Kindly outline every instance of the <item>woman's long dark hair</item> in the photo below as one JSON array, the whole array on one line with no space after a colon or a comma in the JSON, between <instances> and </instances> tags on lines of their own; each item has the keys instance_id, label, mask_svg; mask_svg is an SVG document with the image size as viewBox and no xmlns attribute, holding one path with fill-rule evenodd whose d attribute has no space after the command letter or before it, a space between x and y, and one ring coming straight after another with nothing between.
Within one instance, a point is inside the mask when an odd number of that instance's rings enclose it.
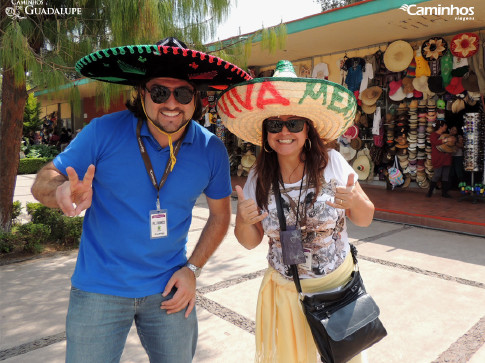
<instances>
[{"instance_id":1,"label":"woman's long dark hair","mask_svg":"<svg viewBox=\"0 0 485 363\"><path fill-rule=\"evenodd\" d=\"M136 118L147 119L143 109L141 101L141 89L145 88L146 82L142 82L144 83L137 86L134 86L135 96L126 101L125 105L128 110L131 111ZM205 113L205 107L203 106L199 91L193 85L196 90L195 96L195 110L192 119L197 121L201 119Z\"/></svg>"},{"instance_id":2,"label":"woman's long dark hair","mask_svg":"<svg viewBox=\"0 0 485 363\"><path fill-rule=\"evenodd\" d=\"M327 148L314 127L312 121L307 121L308 131L308 137L312 146L308 148L309 144L306 140L300 158L306 163L305 172L309 186L313 186L315 189L314 200L311 202L314 203L322 187L323 181L323 171L328 162L328 155ZM257 176L256 195L256 202L259 208L263 209L267 209L269 200L270 189L272 188L273 181L280 179L280 173L277 153L269 148L267 141L267 132L263 121L262 132L262 143L263 147L258 157L255 168Z\"/></svg>"}]
</instances>

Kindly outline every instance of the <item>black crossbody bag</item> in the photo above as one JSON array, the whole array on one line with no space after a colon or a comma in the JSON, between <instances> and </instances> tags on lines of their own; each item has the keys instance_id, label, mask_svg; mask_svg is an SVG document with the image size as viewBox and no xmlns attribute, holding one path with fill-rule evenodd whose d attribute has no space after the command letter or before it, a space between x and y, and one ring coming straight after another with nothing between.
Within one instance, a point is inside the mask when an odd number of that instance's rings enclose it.
<instances>
[{"instance_id":1,"label":"black crossbody bag","mask_svg":"<svg viewBox=\"0 0 485 363\"><path fill-rule=\"evenodd\" d=\"M331 363L347 362L362 351L376 343L386 336L387 332L379 318L380 310L372 297L366 292L357 263L357 250L351 243L351 250L355 268L351 275L351 280L343 286L338 289L310 294L306 294L302 292L297 265L295 264L289 266L297 289L302 307L321 358L322 362ZM286 222L281 204L281 197L278 184L274 183L273 187L280 226L281 230L286 231Z\"/></svg>"}]
</instances>

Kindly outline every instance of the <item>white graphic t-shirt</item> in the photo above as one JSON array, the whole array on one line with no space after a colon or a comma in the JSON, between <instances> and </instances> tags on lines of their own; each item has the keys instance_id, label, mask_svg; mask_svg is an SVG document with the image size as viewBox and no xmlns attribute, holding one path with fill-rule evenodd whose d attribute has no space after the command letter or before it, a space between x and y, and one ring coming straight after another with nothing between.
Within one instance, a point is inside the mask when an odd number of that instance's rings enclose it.
<instances>
[{"instance_id":1,"label":"white graphic t-shirt","mask_svg":"<svg viewBox=\"0 0 485 363\"><path fill-rule=\"evenodd\" d=\"M311 206L311 202L314 198L315 190L313 186L307 186L306 177L296 183L280 185L283 209L285 215L287 226L294 226L296 222L296 213L301 184L302 188L299 206L299 223L301 231L304 252L307 259L306 263L298 265L300 278L310 278L321 277L333 271L342 264L350 250L346 227L345 210L333 208L324 202L333 201L337 186L346 186L349 174L354 173L354 180L357 180L357 174L344 158L336 151L330 148L328 163L323 174L323 185L315 203ZM269 238L269 249L267 257L270 265L285 277L291 278L288 268L283 262L279 232L280 228L274 195L271 190L269 197L268 215L262 222L264 232ZM256 175L253 168L249 174L244 189L245 197L255 200L256 186Z\"/></svg>"}]
</instances>

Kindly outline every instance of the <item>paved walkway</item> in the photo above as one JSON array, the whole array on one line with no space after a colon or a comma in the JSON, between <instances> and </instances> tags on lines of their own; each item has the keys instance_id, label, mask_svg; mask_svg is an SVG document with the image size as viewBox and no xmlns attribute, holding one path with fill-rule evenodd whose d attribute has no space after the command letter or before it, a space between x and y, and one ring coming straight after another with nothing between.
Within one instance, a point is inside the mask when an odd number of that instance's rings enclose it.
<instances>
[{"instance_id":1,"label":"paved walkway","mask_svg":"<svg viewBox=\"0 0 485 363\"><path fill-rule=\"evenodd\" d=\"M372 363L414 362L464 362L485 363L485 238L378 221L374 221L369 228L360 228L349 223L349 235L359 249L360 266L366 286L381 308L381 318L388 331L388 336L368 351L368 360ZM0 360L10 363L39 362L64 362L65 338L64 322L68 303L69 279L75 265L76 251L23 262L0 266ZM254 354L254 325L257 294L265 266L266 246L264 242L254 250L247 251L236 242L232 226L227 237L206 266L198 282L199 343L194 362L252 362ZM208 216L205 198L200 198L193 213L193 221L189 235L189 251L193 248ZM148 362L135 332L132 328L121 362ZM23 176L17 181L16 200L32 200L29 191L30 176ZM233 200L233 213L237 204Z\"/></svg>"}]
</instances>

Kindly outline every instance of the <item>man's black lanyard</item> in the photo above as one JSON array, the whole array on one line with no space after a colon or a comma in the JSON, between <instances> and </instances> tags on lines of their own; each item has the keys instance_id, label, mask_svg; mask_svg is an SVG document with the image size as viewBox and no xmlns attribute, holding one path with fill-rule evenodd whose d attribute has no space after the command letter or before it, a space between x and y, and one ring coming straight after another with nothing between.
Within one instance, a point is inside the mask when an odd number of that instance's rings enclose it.
<instances>
[{"instance_id":1,"label":"man's black lanyard","mask_svg":"<svg viewBox=\"0 0 485 363\"><path fill-rule=\"evenodd\" d=\"M162 178L159 184L157 184L156 179L155 173L151 162L142 139L140 135L143 122L140 118L138 121L136 134L137 136L138 144L141 154L143 160L148 174L153 185L157 191L157 199L156 204L157 210L160 210L160 206L159 195L160 191L166 180L171 170L172 162L171 158L168 159ZM176 144L174 148L174 155L176 156L181 146L183 140L186 134L188 128L186 128L183 133L180 139L176 141Z\"/></svg>"}]
</instances>

